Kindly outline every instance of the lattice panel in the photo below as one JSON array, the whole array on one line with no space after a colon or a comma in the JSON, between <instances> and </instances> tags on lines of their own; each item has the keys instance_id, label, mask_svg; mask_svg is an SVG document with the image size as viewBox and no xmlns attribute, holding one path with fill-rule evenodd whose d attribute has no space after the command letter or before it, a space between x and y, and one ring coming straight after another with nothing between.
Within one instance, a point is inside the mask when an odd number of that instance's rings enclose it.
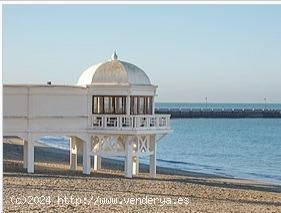
<instances>
[{"instance_id":1,"label":"lattice panel","mask_svg":"<svg viewBox=\"0 0 281 213\"><path fill-rule=\"evenodd\" d=\"M138 136L138 152L145 153L145 152L149 152L149 136L144 135L142 136Z\"/></svg>"}]
</instances>

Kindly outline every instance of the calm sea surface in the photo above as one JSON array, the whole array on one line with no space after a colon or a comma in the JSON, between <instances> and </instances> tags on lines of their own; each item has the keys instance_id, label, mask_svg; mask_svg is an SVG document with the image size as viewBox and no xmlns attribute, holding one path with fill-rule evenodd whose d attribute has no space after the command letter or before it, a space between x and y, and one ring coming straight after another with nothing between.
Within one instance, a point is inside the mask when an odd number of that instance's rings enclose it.
<instances>
[{"instance_id":1,"label":"calm sea surface","mask_svg":"<svg viewBox=\"0 0 281 213\"><path fill-rule=\"evenodd\" d=\"M226 176L259 180L263 180L274 183L281 184L281 119L173 119L171 122L173 133L167 136L159 142L157 153L157 166L168 167L191 171L222 175ZM49 145L65 149L69 149L68 139L62 137L44 137L41 141ZM251 104L249 105L243 104L244 108L263 108L264 104ZM158 104L157 107L179 107L179 104ZM234 104L222 104L226 108L241 108ZM268 105L267 107L277 109L281 109L281 104ZM148 163L148 159L141 159L141 162ZM190 104L180 104L181 106L190 107ZM195 104L191 104L193 108ZM200 107L200 104L196 104Z\"/></svg>"}]
</instances>

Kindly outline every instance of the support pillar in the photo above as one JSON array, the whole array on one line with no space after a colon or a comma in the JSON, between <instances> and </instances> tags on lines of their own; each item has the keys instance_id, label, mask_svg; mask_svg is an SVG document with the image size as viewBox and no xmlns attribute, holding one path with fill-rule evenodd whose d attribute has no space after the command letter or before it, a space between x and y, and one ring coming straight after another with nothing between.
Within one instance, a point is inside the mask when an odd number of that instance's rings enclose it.
<instances>
[{"instance_id":1,"label":"support pillar","mask_svg":"<svg viewBox=\"0 0 281 213\"><path fill-rule=\"evenodd\" d=\"M126 160L125 173L125 177L130 178L132 178L133 173L132 169L133 165L133 159L132 152L133 154L133 149L131 141L126 141L125 147L126 149Z\"/></svg>"},{"instance_id":2,"label":"support pillar","mask_svg":"<svg viewBox=\"0 0 281 213\"><path fill-rule=\"evenodd\" d=\"M75 137L71 137L69 138L70 144L70 170L75 171L77 170L77 153L78 155L77 150L77 139Z\"/></svg>"},{"instance_id":3,"label":"support pillar","mask_svg":"<svg viewBox=\"0 0 281 213\"><path fill-rule=\"evenodd\" d=\"M91 160L90 156L91 146L90 140L86 141L84 141L83 144L83 174L85 174L89 175L91 170Z\"/></svg>"},{"instance_id":4,"label":"support pillar","mask_svg":"<svg viewBox=\"0 0 281 213\"><path fill-rule=\"evenodd\" d=\"M150 139L150 150L152 153L150 156L149 171L150 169L150 177L155 178L156 176L156 151L157 145L155 140L155 136L151 136Z\"/></svg>"},{"instance_id":5,"label":"support pillar","mask_svg":"<svg viewBox=\"0 0 281 213\"><path fill-rule=\"evenodd\" d=\"M126 114L129 115L130 115L130 98L129 94L126 98Z\"/></svg>"},{"instance_id":6,"label":"support pillar","mask_svg":"<svg viewBox=\"0 0 281 213\"><path fill-rule=\"evenodd\" d=\"M124 168L124 172L126 175L127 167L127 159L125 155ZM126 151L126 150L125 149L125 151Z\"/></svg>"},{"instance_id":7,"label":"support pillar","mask_svg":"<svg viewBox=\"0 0 281 213\"><path fill-rule=\"evenodd\" d=\"M27 172L30 173L34 173L34 146L33 139L30 135L28 138L27 147Z\"/></svg>"},{"instance_id":8,"label":"support pillar","mask_svg":"<svg viewBox=\"0 0 281 213\"><path fill-rule=\"evenodd\" d=\"M94 155L94 171L97 171L101 169L101 157L97 155Z\"/></svg>"},{"instance_id":9,"label":"support pillar","mask_svg":"<svg viewBox=\"0 0 281 213\"><path fill-rule=\"evenodd\" d=\"M138 175L139 173L139 160L137 156L134 156L133 159L133 175Z\"/></svg>"},{"instance_id":10,"label":"support pillar","mask_svg":"<svg viewBox=\"0 0 281 213\"><path fill-rule=\"evenodd\" d=\"M27 160L28 156L28 141L27 140L23 140L23 168L27 169L27 164L28 158Z\"/></svg>"},{"instance_id":11,"label":"support pillar","mask_svg":"<svg viewBox=\"0 0 281 213\"><path fill-rule=\"evenodd\" d=\"M153 95L152 100L152 113L154 116L155 112L155 101L154 103L155 99Z\"/></svg>"}]
</instances>

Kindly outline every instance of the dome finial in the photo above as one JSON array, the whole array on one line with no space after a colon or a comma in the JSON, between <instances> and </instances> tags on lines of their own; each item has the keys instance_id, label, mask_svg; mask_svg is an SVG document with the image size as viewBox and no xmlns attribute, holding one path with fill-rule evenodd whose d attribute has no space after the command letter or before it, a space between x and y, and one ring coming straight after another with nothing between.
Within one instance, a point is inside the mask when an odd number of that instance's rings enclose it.
<instances>
[{"instance_id":1,"label":"dome finial","mask_svg":"<svg viewBox=\"0 0 281 213\"><path fill-rule=\"evenodd\" d=\"M116 55L116 50L114 50L114 52L111 57L112 60L117 60L118 58L117 53Z\"/></svg>"}]
</instances>

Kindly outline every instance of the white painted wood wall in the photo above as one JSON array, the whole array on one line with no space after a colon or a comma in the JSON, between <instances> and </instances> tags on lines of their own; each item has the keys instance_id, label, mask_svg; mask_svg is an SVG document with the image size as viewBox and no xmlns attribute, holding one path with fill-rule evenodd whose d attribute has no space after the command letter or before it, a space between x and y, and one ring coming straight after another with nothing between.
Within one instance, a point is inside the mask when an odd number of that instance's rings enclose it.
<instances>
[{"instance_id":1,"label":"white painted wood wall","mask_svg":"<svg viewBox=\"0 0 281 213\"><path fill-rule=\"evenodd\" d=\"M157 86L126 86L122 85L116 86L108 86L100 85L83 87L79 86L40 85L39 85L4 85L3 92L3 136L16 136L22 138L24 142L24 166L30 174L34 172L34 142L44 136L67 136L71 138L70 163L70 169L76 170L77 166L77 149L83 152L83 174L90 174L91 168L90 161L92 145L92 136L96 134L104 134L104 132L95 132L90 130L92 118L92 95L123 95L128 97L131 95L140 95L155 96ZM126 144L127 157L125 169L125 173L127 177L132 177L133 173L138 174L138 158L132 155L131 148L131 144ZM151 176L155 177L156 173L156 143L152 148L154 151L150 157L151 166L150 171ZM95 160L94 169L96 172L101 166L101 159L99 155L94 155ZM154 135L154 142L157 131L145 131L143 134ZM107 130L108 134L125 134L126 132L114 131L111 132ZM130 105L129 98L127 98L127 113L128 115ZM169 129L161 129L161 134L169 133ZM136 134L129 131L126 134ZM133 172L133 167L136 168Z\"/></svg>"}]
</instances>

